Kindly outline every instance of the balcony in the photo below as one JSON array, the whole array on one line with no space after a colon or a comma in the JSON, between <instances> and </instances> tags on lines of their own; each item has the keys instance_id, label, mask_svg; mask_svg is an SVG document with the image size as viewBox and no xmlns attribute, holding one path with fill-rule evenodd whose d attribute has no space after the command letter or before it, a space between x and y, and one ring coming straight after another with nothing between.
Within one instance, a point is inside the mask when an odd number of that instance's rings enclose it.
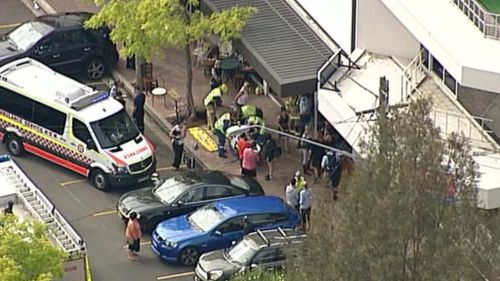
<instances>
[{"instance_id":1,"label":"balcony","mask_svg":"<svg viewBox=\"0 0 500 281\"><path fill-rule=\"evenodd\" d=\"M453 2L474 24L486 37L495 39L500 40L500 14L494 12L500 12L500 5L494 1L488 0L481 0L481 2L476 0L453 0ZM485 6L489 8L487 10Z\"/></svg>"}]
</instances>

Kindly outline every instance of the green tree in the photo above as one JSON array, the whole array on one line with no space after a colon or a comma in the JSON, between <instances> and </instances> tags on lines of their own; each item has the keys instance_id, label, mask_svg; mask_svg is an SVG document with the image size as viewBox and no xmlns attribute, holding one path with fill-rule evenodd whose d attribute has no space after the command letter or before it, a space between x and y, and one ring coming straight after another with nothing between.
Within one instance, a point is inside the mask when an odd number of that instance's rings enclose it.
<instances>
[{"instance_id":1,"label":"green tree","mask_svg":"<svg viewBox=\"0 0 500 281\"><path fill-rule=\"evenodd\" d=\"M246 271L242 273L240 273L234 276L231 280L234 281L257 281L255 280L262 281L286 281L285 276L285 272L277 272L279 271L273 272L256 270L252 270L250 271Z\"/></svg>"},{"instance_id":2,"label":"green tree","mask_svg":"<svg viewBox=\"0 0 500 281\"><path fill-rule=\"evenodd\" d=\"M287 280L453 280L499 280L499 249L497 216L477 209L475 196L477 176L476 167L466 140L456 135L444 141L430 117L430 101L419 100L410 104L407 108L390 110L379 126L373 126L372 137L364 142L362 154L364 158L357 161L355 170L347 186L342 179L340 200L332 204L328 188L315 188L312 229L300 254L291 255L292 268L299 268L287 276Z\"/></svg>"},{"instance_id":3,"label":"green tree","mask_svg":"<svg viewBox=\"0 0 500 281\"><path fill-rule=\"evenodd\" d=\"M63 272L63 266L66 256L64 252L52 244L48 237L47 229L43 224L33 221L20 221L14 216L10 216L0 215L0 280L5 281L49 281L62 276Z\"/></svg>"},{"instance_id":4,"label":"green tree","mask_svg":"<svg viewBox=\"0 0 500 281\"><path fill-rule=\"evenodd\" d=\"M226 42L234 38L238 37L247 20L255 13L256 9L252 7L234 7L207 15L202 14L199 10L199 0L94 0L100 11L87 22L87 26L94 28L106 24L112 27L111 38L113 42L122 43L123 47L119 51L124 56L136 55L137 59L142 57L151 62L153 55L160 55L165 46L172 45L184 49L186 64L186 79L185 90L189 116L194 114L195 107L192 92L192 77L191 44L199 40L206 39L215 34L219 36L222 42ZM136 80L140 82L141 78Z\"/></svg>"}]
</instances>

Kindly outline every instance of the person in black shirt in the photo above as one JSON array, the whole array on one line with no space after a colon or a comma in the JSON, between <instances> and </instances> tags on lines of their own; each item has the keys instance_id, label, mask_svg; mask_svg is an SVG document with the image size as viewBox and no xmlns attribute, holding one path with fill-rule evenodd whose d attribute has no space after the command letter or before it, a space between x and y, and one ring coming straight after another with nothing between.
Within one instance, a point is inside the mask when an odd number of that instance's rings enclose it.
<instances>
[{"instance_id":1,"label":"person in black shirt","mask_svg":"<svg viewBox=\"0 0 500 281\"><path fill-rule=\"evenodd\" d=\"M141 133L144 134L144 108L146 97L143 91L138 88L135 89L134 105L132 115L134 121L138 127Z\"/></svg>"},{"instance_id":2,"label":"person in black shirt","mask_svg":"<svg viewBox=\"0 0 500 281\"><path fill-rule=\"evenodd\" d=\"M10 214L10 215L13 214L13 208L14 202L10 200L9 202L8 200L8 203L4 210L4 213L5 215Z\"/></svg>"}]
</instances>

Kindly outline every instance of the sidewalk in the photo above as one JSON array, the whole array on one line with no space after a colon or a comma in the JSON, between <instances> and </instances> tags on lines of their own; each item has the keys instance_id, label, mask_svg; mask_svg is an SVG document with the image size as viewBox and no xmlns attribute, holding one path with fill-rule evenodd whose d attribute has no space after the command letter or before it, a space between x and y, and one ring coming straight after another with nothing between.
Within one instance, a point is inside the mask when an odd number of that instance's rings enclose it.
<instances>
[{"instance_id":1,"label":"sidewalk","mask_svg":"<svg viewBox=\"0 0 500 281\"><path fill-rule=\"evenodd\" d=\"M289 141L289 151L283 150L282 156L274 160L275 164L273 179L266 182L264 178L268 172L265 163L258 167L257 178L268 195L284 196L284 187L291 178L296 170L301 170L301 152L295 148L295 142ZM178 105L181 110L186 107L185 94L185 63L183 51L175 48L165 48L164 58L153 60L153 77L164 81L164 87L178 92L182 98ZM198 150L194 150L195 141L188 132L185 143L185 149L189 155L193 155L198 165L210 170L220 170L234 174L241 174L238 160L229 158L225 159L218 158L216 152L209 153L200 146ZM165 105L162 98L157 97L153 107L152 96L148 95L145 111L157 124L147 124L147 126L158 126L158 129L169 131L172 126L168 120L174 120L175 114L174 102L167 98ZM90 0L37 0L42 8L47 12L85 11L94 12L98 10ZM262 95L258 96L250 95L248 102L262 109L268 127L277 128L276 117L279 112L279 106L271 98ZM209 89L209 80L204 77L202 68L193 67L193 93L196 106L201 105L202 101ZM135 80L135 72L125 68L125 62L121 60L112 74L113 78L124 81L125 86L131 94ZM224 98L223 105L230 106L237 91L231 84L229 92ZM207 124L190 124L196 126L202 125L205 129Z\"/></svg>"}]
</instances>

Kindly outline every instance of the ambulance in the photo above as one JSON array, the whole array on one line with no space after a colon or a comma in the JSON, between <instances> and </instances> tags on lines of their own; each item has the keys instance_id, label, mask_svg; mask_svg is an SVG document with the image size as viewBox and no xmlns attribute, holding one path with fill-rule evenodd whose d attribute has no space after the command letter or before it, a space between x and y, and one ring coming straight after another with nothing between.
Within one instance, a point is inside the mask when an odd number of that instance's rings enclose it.
<instances>
[{"instance_id":1,"label":"ambulance","mask_svg":"<svg viewBox=\"0 0 500 281\"><path fill-rule=\"evenodd\" d=\"M21 156L25 151L34 154L88 178L97 189L106 190L113 186L133 185L147 180L156 168L156 162L153 145L139 130L123 106L106 92L100 92L54 71L48 67L30 58L23 58L0 67L0 139L12 156Z\"/></svg>"}]
</instances>

